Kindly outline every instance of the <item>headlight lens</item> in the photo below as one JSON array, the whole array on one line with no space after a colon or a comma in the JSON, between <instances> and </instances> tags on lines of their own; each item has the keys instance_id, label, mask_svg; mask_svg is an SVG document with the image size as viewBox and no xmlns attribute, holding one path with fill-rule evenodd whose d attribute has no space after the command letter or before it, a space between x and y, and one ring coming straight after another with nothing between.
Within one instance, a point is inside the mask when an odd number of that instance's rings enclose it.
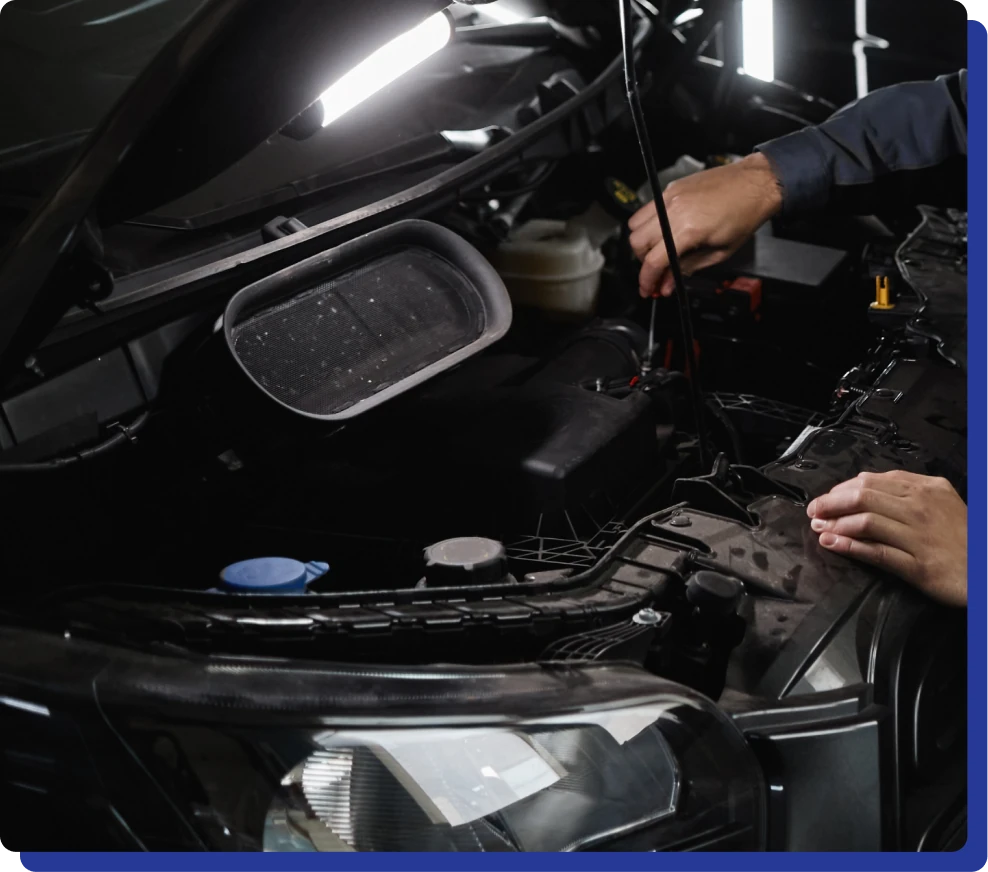
<instances>
[{"instance_id":1,"label":"headlight lens","mask_svg":"<svg viewBox=\"0 0 988 872\"><path fill-rule=\"evenodd\" d=\"M411 730L326 733L313 737L317 749L289 772L266 818L264 850L351 851L563 851L580 849L604 833L619 832L656 823L675 812L680 777L677 763L661 733L654 726L664 713L658 707L609 714L598 723L548 724L522 729Z\"/></svg>"},{"instance_id":2,"label":"headlight lens","mask_svg":"<svg viewBox=\"0 0 988 872\"><path fill-rule=\"evenodd\" d=\"M704 697L630 667L511 668L499 673L468 672L391 674L291 669L286 665L281 683L276 666L223 668L187 687L175 677L142 678L141 691L153 695L153 714L123 689L120 676L104 673L108 698L101 704L110 721L208 847L223 850L306 851L485 851L672 850L714 846L728 851L762 846L762 775L746 742L727 717Z\"/></svg>"}]
</instances>

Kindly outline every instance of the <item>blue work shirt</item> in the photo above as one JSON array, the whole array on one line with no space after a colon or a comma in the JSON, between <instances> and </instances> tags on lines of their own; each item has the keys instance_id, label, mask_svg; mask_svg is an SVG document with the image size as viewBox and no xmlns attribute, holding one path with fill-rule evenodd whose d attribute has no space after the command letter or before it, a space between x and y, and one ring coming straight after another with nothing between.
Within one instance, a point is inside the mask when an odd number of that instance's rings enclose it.
<instances>
[{"instance_id":1,"label":"blue work shirt","mask_svg":"<svg viewBox=\"0 0 988 872\"><path fill-rule=\"evenodd\" d=\"M931 81L904 83L876 91L842 109L822 125L797 132L758 146L773 166L783 190L783 217L797 217L811 213L875 214L893 206L924 205L966 208L967 170L967 70Z\"/></svg>"}]
</instances>

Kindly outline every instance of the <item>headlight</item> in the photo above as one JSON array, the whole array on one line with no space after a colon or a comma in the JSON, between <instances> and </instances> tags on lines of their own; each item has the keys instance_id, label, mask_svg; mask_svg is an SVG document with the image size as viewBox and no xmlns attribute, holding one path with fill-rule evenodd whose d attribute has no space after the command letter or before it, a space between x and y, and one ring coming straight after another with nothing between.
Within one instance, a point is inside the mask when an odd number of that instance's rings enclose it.
<instances>
[{"instance_id":1,"label":"headlight","mask_svg":"<svg viewBox=\"0 0 988 872\"><path fill-rule=\"evenodd\" d=\"M762 776L750 749L730 720L705 698L628 666L509 668L499 671L378 673L271 665L204 666L160 658L154 674L106 671L97 683L102 711L206 846L221 850L312 851L550 851L607 850L750 849L762 847Z\"/></svg>"},{"instance_id":2,"label":"headlight","mask_svg":"<svg viewBox=\"0 0 988 872\"><path fill-rule=\"evenodd\" d=\"M375 851L570 851L589 846L608 834L618 834L660 822L675 812L681 779L677 763L661 733L652 727L662 716L661 708L623 711L601 719L601 723L548 723L524 729L484 729L333 732L313 737L318 748L290 772L266 819L264 850Z\"/></svg>"}]
</instances>

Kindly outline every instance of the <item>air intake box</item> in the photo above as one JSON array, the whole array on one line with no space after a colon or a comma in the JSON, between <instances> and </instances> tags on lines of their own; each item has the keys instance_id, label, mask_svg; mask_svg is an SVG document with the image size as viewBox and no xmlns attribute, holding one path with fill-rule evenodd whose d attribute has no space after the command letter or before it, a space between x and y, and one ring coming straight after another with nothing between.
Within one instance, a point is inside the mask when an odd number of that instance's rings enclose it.
<instances>
[{"instance_id":1,"label":"air intake box","mask_svg":"<svg viewBox=\"0 0 988 872\"><path fill-rule=\"evenodd\" d=\"M342 422L374 408L466 360L505 335L511 323L511 306L503 283L483 257L464 240L444 228L422 221L405 221L371 233L299 263L241 290L229 301L224 318L225 343L242 372L273 403L298 416L321 422Z\"/></svg>"}]
</instances>

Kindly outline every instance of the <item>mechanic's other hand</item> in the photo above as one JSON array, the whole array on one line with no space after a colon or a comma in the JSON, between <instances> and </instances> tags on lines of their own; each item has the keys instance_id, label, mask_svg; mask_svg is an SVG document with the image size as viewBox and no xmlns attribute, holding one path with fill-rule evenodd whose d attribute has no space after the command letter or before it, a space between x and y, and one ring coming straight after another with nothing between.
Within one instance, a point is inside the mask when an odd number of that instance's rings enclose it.
<instances>
[{"instance_id":1,"label":"mechanic's other hand","mask_svg":"<svg viewBox=\"0 0 988 872\"><path fill-rule=\"evenodd\" d=\"M967 606L967 507L954 488L944 479L895 471L881 474L865 473L836 487L829 493L812 501L807 508L813 530L818 533L821 547L856 558L896 575L942 603L954 606Z\"/></svg>"},{"instance_id":2,"label":"mechanic's other hand","mask_svg":"<svg viewBox=\"0 0 988 872\"><path fill-rule=\"evenodd\" d=\"M768 160L763 154L756 153L736 163L704 171L669 184L664 195L673 236L684 274L690 275L695 271L724 262L753 236L759 227L780 212L782 205L782 190ZM640 209L629 221L631 247L642 264L639 282L641 295L648 298L657 292L670 297L675 287L654 201Z\"/></svg>"}]
</instances>

